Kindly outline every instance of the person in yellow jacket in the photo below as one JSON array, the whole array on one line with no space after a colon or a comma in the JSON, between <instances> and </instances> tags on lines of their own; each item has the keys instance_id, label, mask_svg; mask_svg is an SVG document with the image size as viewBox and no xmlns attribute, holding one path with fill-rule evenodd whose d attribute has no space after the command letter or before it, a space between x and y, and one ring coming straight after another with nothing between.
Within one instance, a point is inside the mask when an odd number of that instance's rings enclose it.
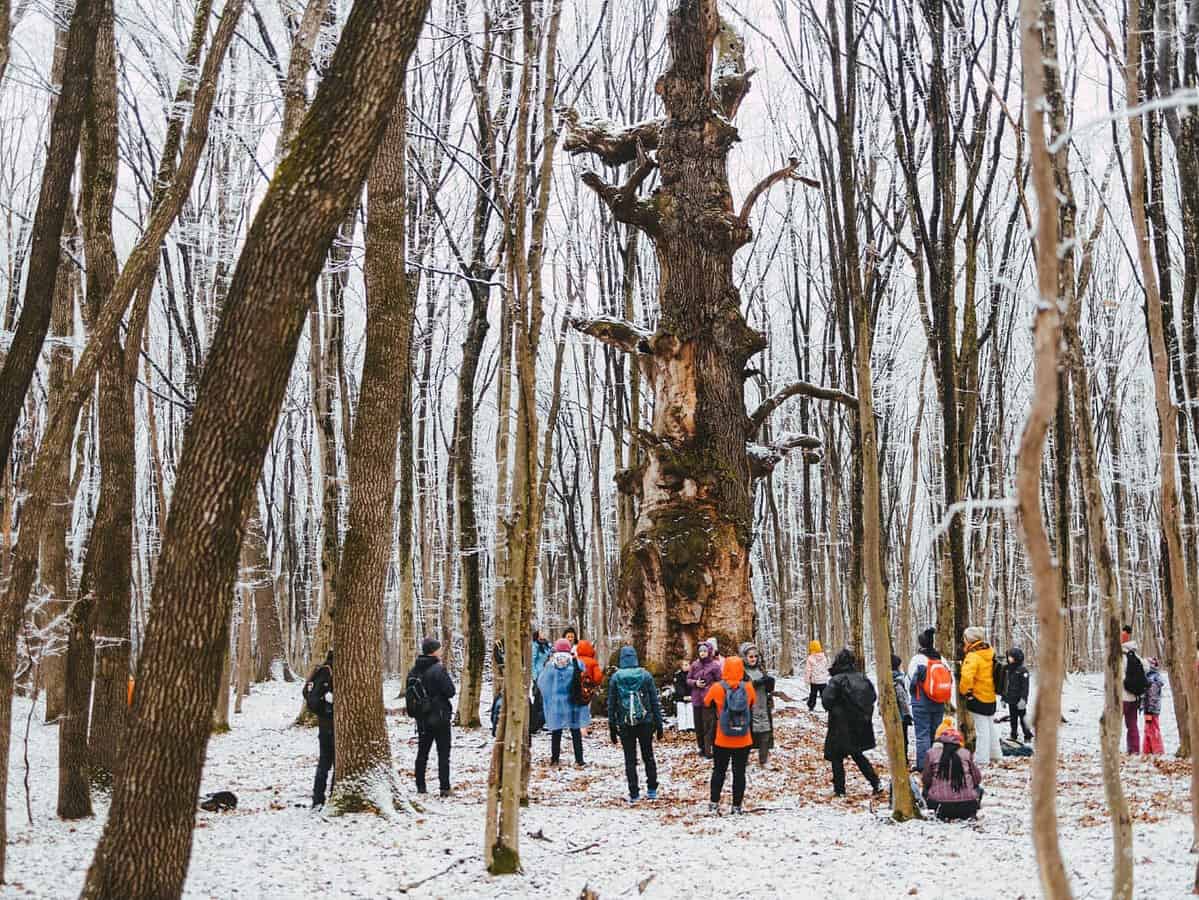
<instances>
[{"instance_id":1,"label":"person in yellow jacket","mask_svg":"<svg viewBox=\"0 0 1199 900\"><path fill-rule=\"evenodd\" d=\"M998 694L994 676L994 663L995 651L985 640L985 633L981 627L974 626L964 629L963 638L965 655L962 667L959 687L976 733L975 761L981 767L990 761L1003 759L999 736L994 720Z\"/></svg>"}]
</instances>

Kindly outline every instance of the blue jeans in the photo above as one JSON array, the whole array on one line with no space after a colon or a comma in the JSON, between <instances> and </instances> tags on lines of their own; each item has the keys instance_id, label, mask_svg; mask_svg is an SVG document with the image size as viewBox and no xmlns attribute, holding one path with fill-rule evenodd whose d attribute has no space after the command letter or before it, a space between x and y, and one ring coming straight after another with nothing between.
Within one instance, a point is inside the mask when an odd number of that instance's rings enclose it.
<instances>
[{"instance_id":1,"label":"blue jeans","mask_svg":"<svg viewBox=\"0 0 1199 900\"><path fill-rule=\"evenodd\" d=\"M917 700L912 703L912 713L914 725L916 752L916 766L918 771L922 771L924 767L926 756L933 742L936 729L944 717L944 706L940 704L932 704Z\"/></svg>"}]
</instances>

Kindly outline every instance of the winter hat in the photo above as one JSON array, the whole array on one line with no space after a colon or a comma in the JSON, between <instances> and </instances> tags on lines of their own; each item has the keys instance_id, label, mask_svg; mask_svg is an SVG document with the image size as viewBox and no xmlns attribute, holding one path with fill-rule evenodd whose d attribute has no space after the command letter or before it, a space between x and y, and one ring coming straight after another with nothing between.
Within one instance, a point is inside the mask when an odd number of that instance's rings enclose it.
<instances>
[{"instance_id":1,"label":"winter hat","mask_svg":"<svg viewBox=\"0 0 1199 900\"><path fill-rule=\"evenodd\" d=\"M823 653L821 642L814 639L809 642L808 650L809 654Z\"/></svg>"},{"instance_id":2,"label":"winter hat","mask_svg":"<svg viewBox=\"0 0 1199 900\"><path fill-rule=\"evenodd\" d=\"M930 627L921 632L918 636L918 644L921 649L934 649L935 629Z\"/></svg>"},{"instance_id":3,"label":"winter hat","mask_svg":"<svg viewBox=\"0 0 1199 900\"><path fill-rule=\"evenodd\" d=\"M951 743L960 746L964 745L964 737L955 727L950 727L943 730L939 730L937 740L947 744Z\"/></svg>"},{"instance_id":4,"label":"winter hat","mask_svg":"<svg viewBox=\"0 0 1199 900\"><path fill-rule=\"evenodd\" d=\"M750 642L743 642L739 648L739 656L744 660L751 652L760 656L758 649L754 643Z\"/></svg>"},{"instance_id":5,"label":"winter hat","mask_svg":"<svg viewBox=\"0 0 1199 900\"><path fill-rule=\"evenodd\" d=\"M1016 665L1022 665L1025 660L1025 655L1023 650L1018 647L1012 647L1008 652L1008 656L1013 659Z\"/></svg>"},{"instance_id":6,"label":"winter hat","mask_svg":"<svg viewBox=\"0 0 1199 900\"><path fill-rule=\"evenodd\" d=\"M956 726L952 717L946 716L936 730L935 734L935 738L938 739L947 731L956 731Z\"/></svg>"},{"instance_id":7,"label":"winter hat","mask_svg":"<svg viewBox=\"0 0 1199 900\"><path fill-rule=\"evenodd\" d=\"M572 650L572 646L569 640L565 638L560 638L554 643L553 648L554 652L570 653Z\"/></svg>"},{"instance_id":8,"label":"winter hat","mask_svg":"<svg viewBox=\"0 0 1199 900\"><path fill-rule=\"evenodd\" d=\"M717 638L711 637L704 642L709 646L711 653L714 657L719 655Z\"/></svg>"},{"instance_id":9,"label":"winter hat","mask_svg":"<svg viewBox=\"0 0 1199 900\"><path fill-rule=\"evenodd\" d=\"M429 656L433 655L436 651L440 649L442 645L440 641L435 638L430 637L423 640L421 646L421 651L422 655Z\"/></svg>"},{"instance_id":10,"label":"winter hat","mask_svg":"<svg viewBox=\"0 0 1199 900\"><path fill-rule=\"evenodd\" d=\"M967 645L977 642L982 642L986 639L984 629L978 626L972 626L967 628L963 632L963 639Z\"/></svg>"},{"instance_id":11,"label":"winter hat","mask_svg":"<svg viewBox=\"0 0 1199 900\"><path fill-rule=\"evenodd\" d=\"M902 660L898 655L892 654L891 659L891 665L893 670L899 670L902 665Z\"/></svg>"},{"instance_id":12,"label":"winter hat","mask_svg":"<svg viewBox=\"0 0 1199 900\"><path fill-rule=\"evenodd\" d=\"M698 656L701 652L705 652L709 655L711 655L711 646L705 641L701 641L697 646L696 651Z\"/></svg>"}]
</instances>

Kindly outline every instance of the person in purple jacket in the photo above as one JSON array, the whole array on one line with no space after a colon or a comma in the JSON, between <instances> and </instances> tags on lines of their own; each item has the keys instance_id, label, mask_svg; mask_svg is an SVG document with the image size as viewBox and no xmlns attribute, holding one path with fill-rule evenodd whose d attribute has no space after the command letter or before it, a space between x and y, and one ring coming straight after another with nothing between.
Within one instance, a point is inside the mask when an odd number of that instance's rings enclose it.
<instances>
[{"instance_id":1,"label":"person in purple jacket","mask_svg":"<svg viewBox=\"0 0 1199 900\"><path fill-rule=\"evenodd\" d=\"M923 793L927 806L941 820L972 819L977 816L983 792L981 785L982 775L969 750L964 747L962 734L953 727L941 728L935 743L927 754L922 776Z\"/></svg>"},{"instance_id":2,"label":"person in purple jacket","mask_svg":"<svg viewBox=\"0 0 1199 900\"><path fill-rule=\"evenodd\" d=\"M712 758L716 724L716 711L714 706L705 706L704 699L710 686L721 679L721 663L718 657L715 640L710 639L699 644L697 648L697 658L690 666L687 676L687 685L690 690L695 722L695 731L697 746L702 757Z\"/></svg>"}]
</instances>

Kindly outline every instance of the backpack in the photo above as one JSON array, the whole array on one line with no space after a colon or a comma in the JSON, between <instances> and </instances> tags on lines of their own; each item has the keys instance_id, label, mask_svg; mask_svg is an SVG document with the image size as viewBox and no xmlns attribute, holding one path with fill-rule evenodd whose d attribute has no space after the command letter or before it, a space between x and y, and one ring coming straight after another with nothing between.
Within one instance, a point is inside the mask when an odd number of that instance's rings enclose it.
<instances>
[{"instance_id":1,"label":"backpack","mask_svg":"<svg viewBox=\"0 0 1199 900\"><path fill-rule=\"evenodd\" d=\"M741 737L749 734L751 721L748 699L748 695L743 683L732 686L722 680L721 682L725 691L725 701L719 717L719 724L720 730L726 737Z\"/></svg>"},{"instance_id":2,"label":"backpack","mask_svg":"<svg viewBox=\"0 0 1199 900\"><path fill-rule=\"evenodd\" d=\"M943 660L938 658L928 660L924 679L920 686L922 691L928 699L936 703L944 703L950 700L952 693L953 681L951 672Z\"/></svg>"},{"instance_id":3,"label":"backpack","mask_svg":"<svg viewBox=\"0 0 1199 900\"><path fill-rule=\"evenodd\" d=\"M1126 651L1126 669L1123 681L1124 689L1135 696L1140 697L1148 690L1149 684L1143 664L1139 657L1132 651Z\"/></svg>"},{"instance_id":4,"label":"backpack","mask_svg":"<svg viewBox=\"0 0 1199 900\"><path fill-rule=\"evenodd\" d=\"M418 721L422 722L428 718L433 709L433 705L426 686L423 679L419 673L414 671L409 674L406 682L405 697L406 706L408 715Z\"/></svg>"},{"instance_id":5,"label":"backpack","mask_svg":"<svg viewBox=\"0 0 1199 900\"><path fill-rule=\"evenodd\" d=\"M998 698L1003 696L1006 688L1007 670L1005 665L999 661L999 657L993 657L992 672L994 690Z\"/></svg>"},{"instance_id":6,"label":"backpack","mask_svg":"<svg viewBox=\"0 0 1199 900\"><path fill-rule=\"evenodd\" d=\"M641 679L630 679L622 678L617 680L616 685L620 724L634 726L641 724L647 720L649 715L641 696ZM609 689L614 688L610 681Z\"/></svg>"},{"instance_id":7,"label":"backpack","mask_svg":"<svg viewBox=\"0 0 1199 900\"><path fill-rule=\"evenodd\" d=\"M305 702L306 708L315 715L322 716L326 714L323 696L314 690L314 683L318 675L326 666L322 665L315 670L309 680L306 681L302 689L302 696Z\"/></svg>"},{"instance_id":8,"label":"backpack","mask_svg":"<svg viewBox=\"0 0 1199 900\"><path fill-rule=\"evenodd\" d=\"M1033 748L1023 743L1007 738L1000 738L1001 753L1003 756L1020 757L1029 757L1033 755Z\"/></svg>"},{"instance_id":9,"label":"backpack","mask_svg":"<svg viewBox=\"0 0 1199 900\"><path fill-rule=\"evenodd\" d=\"M570 688L570 701L577 706L589 706L595 693L595 686L582 670L579 663L575 662Z\"/></svg>"}]
</instances>

